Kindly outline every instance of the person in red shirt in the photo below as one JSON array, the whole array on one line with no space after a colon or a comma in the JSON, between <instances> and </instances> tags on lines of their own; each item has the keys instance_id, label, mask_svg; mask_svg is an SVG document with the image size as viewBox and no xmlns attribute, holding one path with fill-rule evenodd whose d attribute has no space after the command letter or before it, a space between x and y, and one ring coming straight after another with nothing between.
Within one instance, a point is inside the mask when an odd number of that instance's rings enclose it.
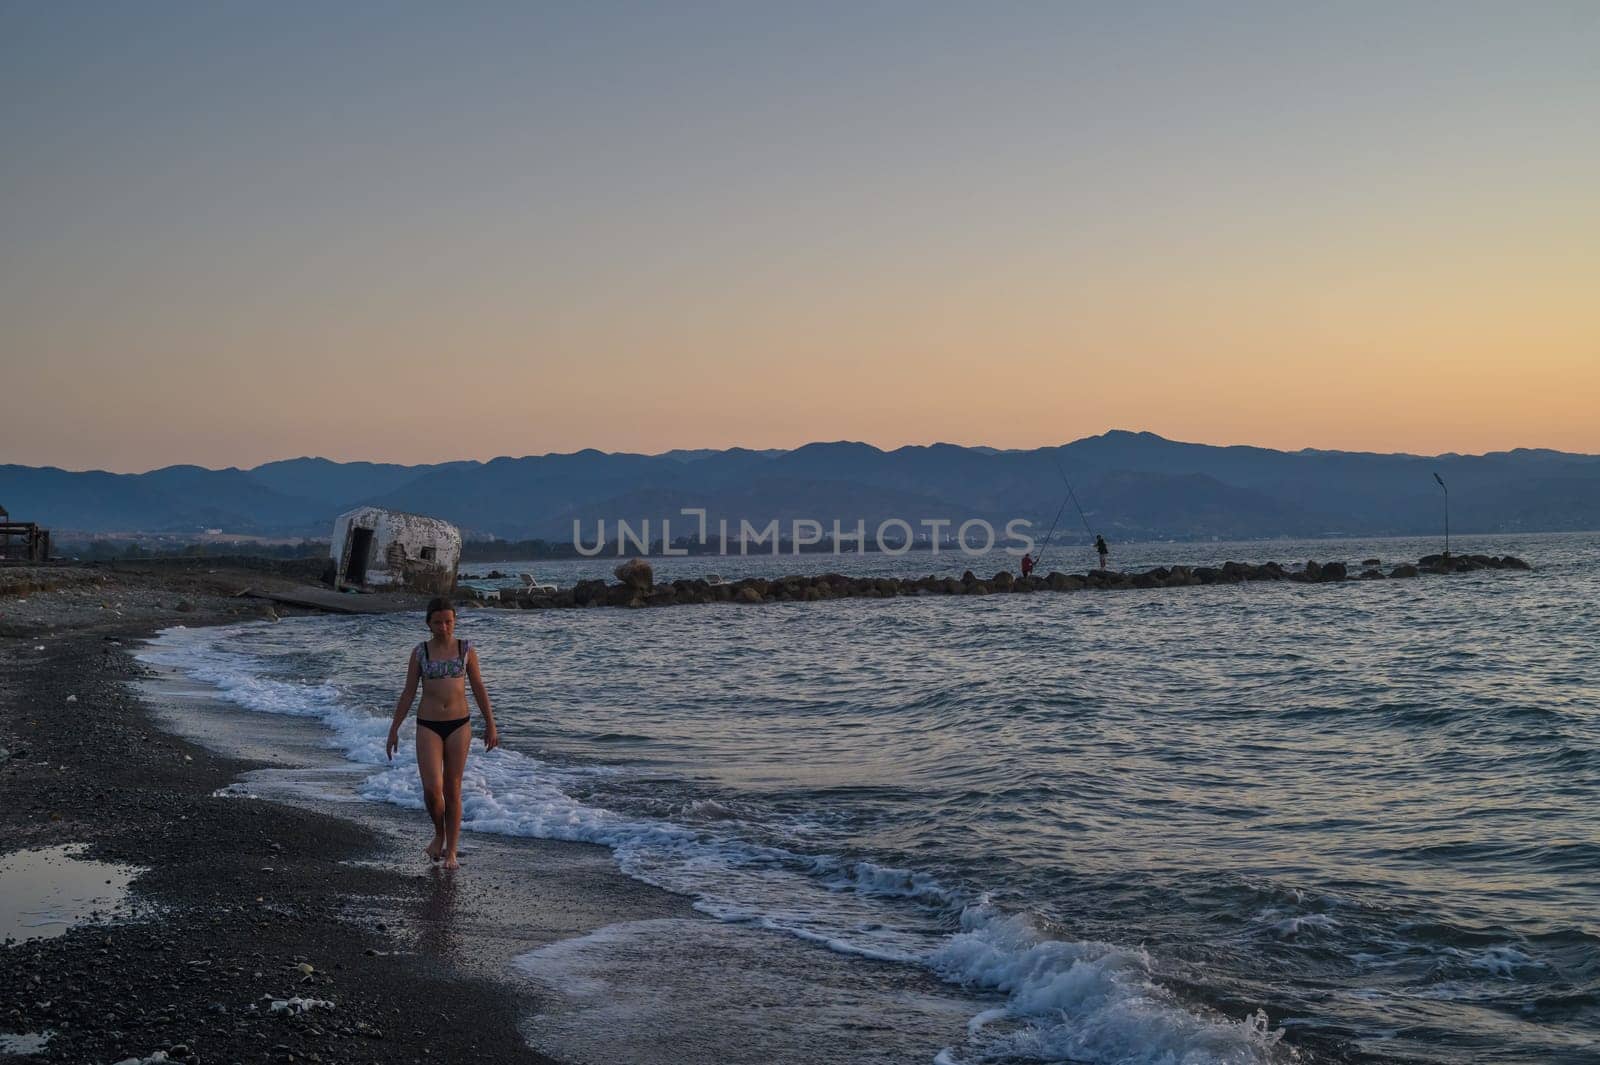
<instances>
[{"instance_id":1,"label":"person in red shirt","mask_svg":"<svg viewBox=\"0 0 1600 1065\"><path fill-rule=\"evenodd\" d=\"M1024 578L1029 577L1033 571L1036 564L1030 553L1025 553L1021 560L1021 571Z\"/></svg>"}]
</instances>

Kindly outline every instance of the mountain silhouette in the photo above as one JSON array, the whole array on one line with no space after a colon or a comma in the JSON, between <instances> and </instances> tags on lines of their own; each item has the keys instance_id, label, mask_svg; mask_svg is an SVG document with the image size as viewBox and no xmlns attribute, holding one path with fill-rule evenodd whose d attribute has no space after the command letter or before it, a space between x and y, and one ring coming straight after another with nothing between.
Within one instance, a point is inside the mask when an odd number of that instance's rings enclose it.
<instances>
[{"instance_id":1,"label":"mountain silhouette","mask_svg":"<svg viewBox=\"0 0 1600 1065\"><path fill-rule=\"evenodd\" d=\"M1061 510L1061 533L1082 536L1084 523L1117 540L1401 535L1437 532L1442 520L1442 495L1432 475L1439 472L1450 486L1452 530L1459 532L1554 531L1600 528L1600 456L1536 449L1433 456L1190 444L1149 433L1117 430L1054 447L1018 451L939 444L884 450L858 441L816 442L792 450L700 449L649 455L593 451L414 466L301 458L272 462L247 470L173 466L137 475L51 468L0 465L0 500L16 519L40 522L62 535L149 534L184 535L214 528L238 534L325 537L338 512L366 503L447 517L473 537L571 539L575 520L591 543L598 523L625 520L637 531L649 519L653 540L669 520L674 537L698 531L698 518L681 515L682 508L703 508L713 537L720 521L760 528L776 518L786 538L797 518L853 531L858 520L867 524L869 539L880 522L899 517L925 535L924 521L960 522L979 517L999 527L1016 518L1045 529ZM1064 478L1070 478L1086 517L1067 504Z\"/></svg>"}]
</instances>

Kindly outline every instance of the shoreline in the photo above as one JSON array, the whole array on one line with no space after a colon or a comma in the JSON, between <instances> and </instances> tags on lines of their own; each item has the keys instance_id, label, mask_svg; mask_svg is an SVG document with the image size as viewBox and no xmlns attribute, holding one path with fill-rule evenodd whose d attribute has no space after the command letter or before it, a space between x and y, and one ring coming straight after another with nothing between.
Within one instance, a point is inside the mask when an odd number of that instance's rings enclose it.
<instances>
[{"instance_id":1,"label":"shoreline","mask_svg":"<svg viewBox=\"0 0 1600 1065\"><path fill-rule=\"evenodd\" d=\"M209 626L252 620L259 613L218 594L190 593L187 610L174 614L170 581L110 583L93 591L118 597L121 617L98 601L61 604L0 600L0 651L10 664L0 685L0 853L82 844L87 858L137 867L130 893L140 915L123 921L78 924L60 936L13 941L0 950L0 1030L13 1035L52 1033L44 1046L10 1061L116 1062L167 1053L174 1060L395 1062L434 1059L554 1063L529 1047L522 1026L527 1003L503 983L466 970L443 937L391 916L437 914L442 877L419 859L413 872L395 861L395 843L368 823L283 802L218 798L215 793L267 765L228 756L164 730L143 686L153 671L134 659L137 643L172 625ZM631 881L628 898L584 883L581 860L557 876L538 876L540 893L566 902L560 935L687 908L687 901ZM296 1015L268 1011L263 997L317 999L335 1004ZM548 849L584 853L590 872L611 858L602 847L552 843ZM52 606L48 628L19 618L20 606ZM454 880L456 900L476 886L466 870Z\"/></svg>"},{"instance_id":2,"label":"shoreline","mask_svg":"<svg viewBox=\"0 0 1600 1065\"><path fill-rule=\"evenodd\" d=\"M319 722L242 710L202 682L136 660L141 647L162 629L215 627L267 620L261 607L234 599L229 582L261 586L262 574L214 568L209 591L190 589L179 611L166 573L0 600L0 653L17 663L0 682L0 855L22 860L75 844L84 859L129 867L131 916L78 924L57 936L0 945L0 1043L17 1062L403 1062L471 1060L542 1065L610 1060L655 1065L802 1065L824 1055L867 1065L923 1060L962 1040L967 1022L983 1004L921 968L845 955L761 927L723 922L695 910L691 899L628 877L600 844L472 833L459 874L446 874L420 857L427 833L421 812L344 796L366 772L322 747ZM296 1014L268 1009L298 996L333 1003Z\"/></svg>"}]
</instances>

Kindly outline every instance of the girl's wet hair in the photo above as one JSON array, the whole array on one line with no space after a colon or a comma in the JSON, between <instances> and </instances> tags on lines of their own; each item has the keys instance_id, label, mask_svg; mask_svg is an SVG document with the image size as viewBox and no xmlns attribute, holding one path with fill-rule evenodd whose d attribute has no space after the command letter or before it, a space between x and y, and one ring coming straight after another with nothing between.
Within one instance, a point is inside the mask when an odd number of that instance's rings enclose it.
<instances>
[{"instance_id":1,"label":"girl's wet hair","mask_svg":"<svg viewBox=\"0 0 1600 1065\"><path fill-rule=\"evenodd\" d=\"M448 597L440 596L432 598L427 605L425 620L430 621L434 613L444 611L455 612L452 601Z\"/></svg>"}]
</instances>

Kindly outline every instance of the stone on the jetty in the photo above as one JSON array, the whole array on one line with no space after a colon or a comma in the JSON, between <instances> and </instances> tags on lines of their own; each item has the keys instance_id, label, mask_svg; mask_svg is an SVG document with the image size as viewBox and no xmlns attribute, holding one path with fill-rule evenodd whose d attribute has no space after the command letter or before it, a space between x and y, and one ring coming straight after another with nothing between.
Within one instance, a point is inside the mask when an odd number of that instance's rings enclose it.
<instances>
[{"instance_id":1,"label":"stone on the jetty","mask_svg":"<svg viewBox=\"0 0 1600 1065\"><path fill-rule=\"evenodd\" d=\"M1521 559L1514 556L1507 555L1500 558L1500 564L1501 568L1513 569L1527 571L1531 570L1531 565Z\"/></svg>"},{"instance_id":2,"label":"stone on the jetty","mask_svg":"<svg viewBox=\"0 0 1600 1065\"><path fill-rule=\"evenodd\" d=\"M598 579L577 581L572 590L575 605L582 607L605 605L609 600L609 587L605 581Z\"/></svg>"},{"instance_id":3,"label":"stone on the jetty","mask_svg":"<svg viewBox=\"0 0 1600 1065\"><path fill-rule=\"evenodd\" d=\"M653 584L653 570L648 563L636 558L623 563L616 567L613 572L619 581L639 591L648 591Z\"/></svg>"},{"instance_id":4,"label":"stone on the jetty","mask_svg":"<svg viewBox=\"0 0 1600 1065\"><path fill-rule=\"evenodd\" d=\"M1317 580L1321 579L1322 565L1314 560L1307 562L1303 571L1305 578L1309 580Z\"/></svg>"},{"instance_id":5,"label":"stone on the jetty","mask_svg":"<svg viewBox=\"0 0 1600 1065\"><path fill-rule=\"evenodd\" d=\"M1368 580L1374 580L1385 579L1384 575L1379 569L1373 568L1368 568L1359 574L1359 579Z\"/></svg>"},{"instance_id":6,"label":"stone on the jetty","mask_svg":"<svg viewBox=\"0 0 1600 1065\"><path fill-rule=\"evenodd\" d=\"M1319 579L1325 581L1340 581L1346 579L1348 575L1347 566L1341 562L1328 562L1321 567L1321 574Z\"/></svg>"},{"instance_id":7,"label":"stone on the jetty","mask_svg":"<svg viewBox=\"0 0 1600 1065\"><path fill-rule=\"evenodd\" d=\"M1394 567L1390 574L1391 578L1402 579L1415 578L1419 576L1419 570L1417 566L1408 563L1404 563Z\"/></svg>"},{"instance_id":8,"label":"stone on the jetty","mask_svg":"<svg viewBox=\"0 0 1600 1065\"><path fill-rule=\"evenodd\" d=\"M1375 569L1381 565L1381 561L1377 558L1370 558L1362 561L1362 566L1367 569Z\"/></svg>"},{"instance_id":9,"label":"stone on the jetty","mask_svg":"<svg viewBox=\"0 0 1600 1065\"><path fill-rule=\"evenodd\" d=\"M1008 571L999 571L995 575L991 583L996 590L1007 591L1011 590L1014 584L1014 576Z\"/></svg>"},{"instance_id":10,"label":"stone on the jetty","mask_svg":"<svg viewBox=\"0 0 1600 1065\"><path fill-rule=\"evenodd\" d=\"M758 603L762 602L762 595L756 588L749 586L740 587L735 595L736 601L743 603Z\"/></svg>"}]
</instances>

